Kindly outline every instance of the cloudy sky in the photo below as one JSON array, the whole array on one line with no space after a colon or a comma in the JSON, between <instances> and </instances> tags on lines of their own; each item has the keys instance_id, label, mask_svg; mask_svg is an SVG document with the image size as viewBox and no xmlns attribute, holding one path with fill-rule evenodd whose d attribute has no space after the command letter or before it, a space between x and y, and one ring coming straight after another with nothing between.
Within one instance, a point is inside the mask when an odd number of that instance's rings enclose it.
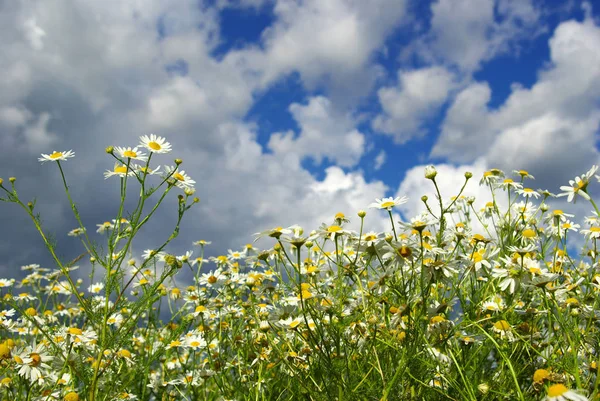
<instances>
[{"instance_id":1,"label":"cloudy sky","mask_svg":"<svg viewBox=\"0 0 600 401\"><path fill-rule=\"evenodd\" d=\"M0 177L16 176L19 193L26 200L36 197L45 228L56 235L60 253L66 260L82 252L77 240L65 234L76 226L54 165L37 163L40 153L73 149L77 156L65 163L66 174L88 230L116 215L118 180L104 180L102 173L113 166L113 160L103 152L107 145L135 146L140 135L154 133L170 140L174 152L157 160L164 166L181 157L185 171L195 180L200 204L189 212L171 252L182 253L200 238L213 242L208 252L214 256L253 241L252 233L280 225L300 224L309 231L343 211L357 224L356 212L379 197L407 195L411 200L399 210L407 219L421 210L420 196L432 190L423 176L424 165L436 164L444 196L455 195L467 170L475 174L468 191L484 203L488 194L476 185L485 168L526 169L537 178L533 186L559 193L558 187L600 161L596 139L600 123L600 5L580 1L528 0L117 0L0 0ZM0 269L11 275L24 263L50 263L29 220L15 205L1 203L0 208ZM172 197L134 248L139 251L160 245L175 221L176 199ZM366 220L368 230L389 231L387 215L371 209ZM589 214L591 206L578 202L579 213ZM256 244L262 249L272 245L262 240Z\"/></svg>"}]
</instances>

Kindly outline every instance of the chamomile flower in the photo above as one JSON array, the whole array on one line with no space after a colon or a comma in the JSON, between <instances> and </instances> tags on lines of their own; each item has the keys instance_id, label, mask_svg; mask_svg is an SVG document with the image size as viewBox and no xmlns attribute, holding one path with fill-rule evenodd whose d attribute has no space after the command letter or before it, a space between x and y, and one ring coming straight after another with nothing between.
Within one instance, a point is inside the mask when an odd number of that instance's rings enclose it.
<instances>
[{"instance_id":1,"label":"chamomile flower","mask_svg":"<svg viewBox=\"0 0 600 401\"><path fill-rule=\"evenodd\" d=\"M70 158L74 157L75 153L71 150L67 150L69 151L54 151L50 154L41 154L42 157L38 158L38 162L39 161L43 163L49 161L65 161L69 158Z\"/></svg>"},{"instance_id":2,"label":"chamomile flower","mask_svg":"<svg viewBox=\"0 0 600 401\"><path fill-rule=\"evenodd\" d=\"M116 162L113 168L113 170L107 170L104 174L105 179L107 179L113 176L118 176L122 178L128 175L130 176L134 174L134 171L127 167L127 166L120 163Z\"/></svg>"},{"instance_id":3,"label":"chamomile flower","mask_svg":"<svg viewBox=\"0 0 600 401\"><path fill-rule=\"evenodd\" d=\"M525 188L521 189L517 189L516 192L526 198L532 197L537 199L537 198L541 196L538 192L530 188Z\"/></svg>"},{"instance_id":4,"label":"chamomile flower","mask_svg":"<svg viewBox=\"0 0 600 401\"><path fill-rule=\"evenodd\" d=\"M184 170L177 170L177 167L173 167L167 166L165 172L166 176L173 180L174 184L178 187L182 189L193 189L194 185L196 182L187 175Z\"/></svg>"},{"instance_id":5,"label":"chamomile flower","mask_svg":"<svg viewBox=\"0 0 600 401\"><path fill-rule=\"evenodd\" d=\"M14 361L19 365L18 375L27 378L32 383L36 383L45 376L46 371L51 369L47 362L53 361L54 357L48 354L45 348L42 344L38 344L35 348L29 347L15 351L13 357Z\"/></svg>"},{"instance_id":6,"label":"chamomile flower","mask_svg":"<svg viewBox=\"0 0 600 401\"><path fill-rule=\"evenodd\" d=\"M393 207L398 206L407 202L408 198L404 196L402 197L398 197L394 198L390 197L381 199L377 198L375 202L372 203L367 207L372 208L384 209L390 211L391 211Z\"/></svg>"},{"instance_id":7,"label":"chamomile flower","mask_svg":"<svg viewBox=\"0 0 600 401\"><path fill-rule=\"evenodd\" d=\"M93 284L88 287L88 292L92 293L93 294L97 294L101 292L104 287L104 284L100 282Z\"/></svg>"},{"instance_id":8,"label":"chamomile flower","mask_svg":"<svg viewBox=\"0 0 600 401\"><path fill-rule=\"evenodd\" d=\"M117 146L115 149L117 153L121 158L142 161L144 161L148 158L145 154L138 150L138 147L130 148L132 147L122 147Z\"/></svg>"},{"instance_id":9,"label":"chamomile flower","mask_svg":"<svg viewBox=\"0 0 600 401\"><path fill-rule=\"evenodd\" d=\"M134 165L130 167L130 168L141 176L145 175L143 174L150 175L154 175L159 173L160 171L161 166L160 165L155 168L151 168L143 165L134 164Z\"/></svg>"},{"instance_id":10,"label":"chamomile flower","mask_svg":"<svg viewBox=\"0 0 600 401\"><path fill-rule=\"evenodd\" d=\"M102 234L108 230L114 229L114 224L108 221L105 222L100 224L96 224L96 225L98 228L96 232Z\"/></svg>"},{"instance_id":11,"label":"chamomile flower","mask_svg":"<svg viewBox=\"0 0 600 401\"><path fill-rule=\"evenodd\" d=\"M578 195L589 201L591 199L587 192L587 188L590 179L598 169L598 166L594 165L588 172L584 174L580 177L577 177L573 180L569 180L569 186L561 186L560 189L565 191L557 195L559 197L568 196L567 201L575 203L576 199L575 196Z\"/></svg>"},{"instance_id":12,"label":"chamomile flower","mask_svg":"<svg viewBox=\"0 0 600 401\"><path fill-rule=\"evenodd\" d=\"M140 138L140 142L139 146L144 147L149 151L153 153L167 153L171 151L171 144L165 140L165 138L158 136L154 134L150 134L150 136L145 135Z\"/></svg>"},{"instance_id":13,"label":"chamomile flower","mask_svg":"<svg viewBox=\"0 0 600 401\"><path fill-rule=\"evenodd\" d=\"M70 230L67 235L75 237L83 235L85 233L85 229L81 228L77 228Z\"/></svg>"},{"instance_id":14,"label":"chamomile flower","mask_svg":"<svg viewBox=\"0 0 600 401\"><path fill-rule=\"evenodd\" d=\"M579 232L582 232L580 233L585 235L586 239L586 240L593 239L591 238L596 239L600 238L600 227L596 226L592 226L588 229L584 229Z\"/></svg>"},{"instance_id":15,"label":"chamomile flower","mask_svg":"<svg viewBox=\"0 0 600 401\"><path fill-rule=\"evenodd\" d=\"M534 179L534 175L533 177L528 171L524 170L513 170L513 174L520 176L522 179L526 178L530 179Z\"/></svg>"},{"instance_id":16,"label":"chamomile flower","mask_svg":"<svg viewBox=\"0 0 600 401\"><path fill-rule=\"evenodd\" d=\"M543 401L588 401L588 398L574 391L569 389L564 385L560 383L552 385L548 387L546 399L545 397Z\"/></svg>"}]
</instances>

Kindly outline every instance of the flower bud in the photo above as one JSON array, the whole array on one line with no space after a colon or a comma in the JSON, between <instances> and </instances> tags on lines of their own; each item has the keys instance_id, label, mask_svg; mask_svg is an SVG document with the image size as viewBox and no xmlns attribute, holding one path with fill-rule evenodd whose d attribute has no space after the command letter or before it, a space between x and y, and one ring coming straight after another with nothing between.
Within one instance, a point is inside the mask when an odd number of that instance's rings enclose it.
<instances>
[{"instance_id":1,"label":"flower bud","mask_svg":"<svg viewBox=\"0 0 600 401\"><path fill-rule=\"evenodd\" d=\"M358 213L358 217L363 218L366 216L366 211L364 210L359 210Z\"/></svg>"},{"instance_id":2,"label":"flower bud","mask_svg":"<svg viewBox=\"0 0 600 401\"><path fill-rule=\"evenodd\" d=\"M471 178L472 178L473 175L472 172L467 171L464 175L467 180Z\"/></svg>"},{"instance_id":3,"label":"flower bud","mask_svg":"<svg viewBox=\"0 0 600 401\"><path fill-rule=\"evenodd\" d=\"M0 186L2 186L3 182L3 180L4 179L0 178Z\"/></svg>"},{"instance_id":4,"label":"flower bud","mask_svg":"<svg viewBox=\"0 0 600 401\"><path fill-rule=\"evenodd\" d=\"M10 183L14 183L16 181L16 177L9 177L9 181Z\"/></svg>"},{"instance_id":5,"label":"flower bud","mask_svg":"<svg viewBox=\"0 0 600 401\"><path fill-rule=\"evenodd\" d=\"M549 208L547 204L543 203L540 205L540 209L543 213L544 212L548 211Z\"/></svg>"},{"instance_id":6,"label":"flower bud","mask_svg":"<svg viewBox=\"0 0 600 401\"><path fill-rule=\"evenodd\" d=\"M428 165L425 169L425 178L433 180L436 177L437 173L437 172L434 166L432 165Z\"/></svg>"},{"instance_id":7,"label":"flower bud","mask_svg":"<svg viewBox=\"0 0 600 401\"><path fill-rule=\"evenodd\" d=\"M423 195L421 198L421 199L423 202L427 202L428 198L426 195Z\"/></svg>"},{"instance_id":8,"label":"flower bud","mask_svg":"<svg viewBox=\"0 0 600 401\"><path fill-rule=\"evenodd\" d=\"M197 197L194 197L193 199L193 203L197 203L201 200Z\"/></svg>"},{"instance_id":9,"label":"flower bud","mask_svg":"<svg viewBox=\"0 0 600 401\"><path fill-rule=\"evenodd\" d=\"M183 160L182 162L182 159L178 159L180 158L174 160L174 161L176 165L178 165L182 164Z\"/></svg>"},{"instance_id":10,"label":"flower bud","mask_svg":"<svg viewBox=\"0 0 600 401\"><path fill-rule=\"evenodd\" d=\"M194 194L195 193L195 189L193 188L186 188L185 187L184 192L187 196L190 196Z\"/></svg>"},{"instance_id":11,"label":"flower bud","mask_svg":"<svg viewBox=\"0 0 600 401\"><path fill-rule=\"evenodd\" d=\"M393 238L392 234L388 233L387 233L385 237L385 241L389 243L393 240Z\"/></svg>"},{"instance_id":12,"label":"flower bud","mask_svg":"<svg viewBox=\"0 0 600 401\"><path fill-rule=\"evenodd\" d=\"M305 244L306 248L310 249L315 244L311 241L307 241Z\"/></svg>"},{"instance_id":13,"label":"flower bud","mask_svg":"<svg viewBox=\"0 0 600 401\"><path fill-rule=\"evenodd\" d=\"M109 146L105 148L105 152L108 154L113 154L114 150L114 147L113 146Z\"/></svg>"},{"instance_id":14,"label":"flower bud","mask_svg":"<svg viewBox=\"0 0 600 401\"><path fill-rule=\"evenodd\" d=\"M96 258L94 257L90 257L90 259L89 259L91 263L95 263L96 262Z\"/></svg>"}]
</instances>

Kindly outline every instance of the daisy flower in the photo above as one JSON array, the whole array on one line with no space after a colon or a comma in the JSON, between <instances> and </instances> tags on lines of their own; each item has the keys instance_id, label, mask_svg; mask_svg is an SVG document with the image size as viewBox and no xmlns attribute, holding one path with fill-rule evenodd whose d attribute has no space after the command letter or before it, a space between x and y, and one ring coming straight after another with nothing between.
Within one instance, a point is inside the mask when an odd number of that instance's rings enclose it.
<instances>
[{"instance_id":1,"label":"daisy flower","mask_svg":"<svg viewBox=\"0 0 600 401\"><path fill-rule=\"evenodd\" d=\"M149 136L145 135L140 138L140 142L139 146L144 147L149 151L153 153L167 153L171 151L171 144L165 140L165 138L152 134Z\"/></svg>"},{"instance_id":2,"label":"daisy flower","mask_svg":"<svg viewBox=\"0 0 600 401\"><path fill-rule=\"evenodd\" d=\"M515 340L515 337L512 331L512 327L508 321L504 320L500 320L493 324L492 329L493 331L499 335L501 339L506 339L511 342Z\"/></svg>"},{"instance_id":3,"label":"daisy flower","mask_svg":"<svg viewBox=\"0 0 600 401\"><path fill-rule=\"evenodd\" d=\"M13 359L20 365L18 375L27 378L32 383L34 383L41 379L46 375L42 373L42 370L50 370L50 366L46 363L52 361L53 357L45 352L45 347L39 343L35 348L28 347L15 352Z\"/></svg>"},{"instance_id":4,"label":"daisy flower","mask_svg":"<svg viewBox=\"0 0 600 401\"><path fill-rule=\"evenodd\" d=\"M375 202L372 203L367 207L372 208L385 209L391 211L393 207L398 206L407 202L408 198L404 196L402 197L398 197L394 198L390 197L381 199L377 198Z\"/></svg>"},{"instance_id":5,"label":"daisy flower","mask_svg":"<svg viewBox=\"0 0 600 401\"><path fill-rule=\"evenodd\" d=\"M575 196L578 195L589 201L590 197L587 193L587 188L590 179L595 173L598 169L598 165L594 165L588 172L584 174L580 177L577 177L573 180L569 180L569 186L561 186L560 189L565 191L557 195L559 197L568 196L567 201L575 203Z\"/></svg>"},{"instance_id":6,"label":"daisy flower","mask_svg":"<svg viewBox=\"0 0 600 401\"><path fill-rule=\"evenodd\" d=\"M125 158L135 160L141 161L145 161L147 158L145 154L139 151L137 147L132 148L130 147L120 147L119 146L115 147L115 149L118 154L121 158Z\"/></svg>"},{"instance_id":7,"label":"daisy flower","mask_svg":"<svg viewBox=\"0 0 600 401\"><path fill-rule=\"evenodd\" d=\"M196 182L187 175L184 170L177 171L177 167L166 167L166 172L165 170L166 175L175 181L175 185L180 188L184 189L188 188L193 189L194 185Z\"/></svg>"},{"instance_id":8,"label":"daisy flower","mask_svg":"<svg viewBox=\"0 0 600 401\"><path fill-rule=\"evenodd\" d=\"M564 385L559 383L549 386L547 391L547 395L544 399L544 401L588 401L588 398L574 391L569 389Z\"/></svg>"},{"instance_id":9,"label":"daisy flower","mask_svg":"<svg viewBox=\"0 0 600 401\"><path fill-rule=\"evenodd\" d=\"M126 175L130 175L130 176L134 174L133 170L129 169L126 165L121 164L117 162L114 166L113 170L107 170L104 174L105 179L107 179L113 176L118 176L122 178L126 176Z\"/></svg>"},{"instance_id":10,"label":"daisy flower","mask_svg":"<svg viewBox=\"0 0 600 401\"><path fill-rule=\"evenodd\" d=\"M501 183L500 182L498 186L504 189L513 188L517 189L521 189L522 188L522 184L516 182L509 178L505 178Z\"/></svg>"},{"instance_id":11,"label":"daisy flower","mask_svg":"<svg viewBox=\"0 0 600 401\"><path fill-rule=\"evenodd\" d=\"M524 170L513 170L513 174L518 175L523 179L525 178L534 179L534 176L530 175L528 171Z\"/></svg>"},{"instance_id":12,"label":"daisy flower","mask_svg":"<svg viewBox=\"0 0 600 401\"><path fill-rule=\"evenodd\" d=\"M112 229L114 229L114 224L113 224L110 222L107 221L101 224L96 224L96 225L98 228L96 232L102 234L106 231Z\"/></svg>"},{"instance_id":13,"label":"daisy flower","mask_svg":"<svg viewBox=\"0 0 600 401\"><path fill-rule=\"evenodd\" d=\"M80 228L76 228L74 229L69 231L67 235L70 236L76 237L81 235L85 233L85 229Z\"/></svg>"},{"instance_id":14,"label":"daisy flower","mask_svg":"<svg viewBox=\"0 0 600 401\"><path fill-rule=\"evenodd\" d=\"M521 195L527 198L532 197L536 198L536 199L540 196L542 196L538 192L530 188L525 188L521 189L517 189L516 192Z\"/></svg>"},{"instance_id":15,"label":"daisy flower","mask_svg":"<svg viewBox=\"0 0 600 401\"><path fill-rule=\"evenodd\" d=\"M159 173L160 171L160 165L153 169L152 169L148 167L136 164L135 164L130 168L134 171L138 173L142 176L145 174L148 175L154 175Z\"/></svg>"},{"instance_id":16,"label":"daisy flower","mask_svg":"<svg viewBox=\"0 0 600 401\"><path fill-rule=\"evenodd\" d=\"M587 240L592 239L590 238L596 239L600 238L600 227L596 226L592 226L588 229L584 229L579 232L582 232L580 233L585 235L586 239Z\"/></svg>"},{"instance_id":17,"label":"daisy flower","mask_svg":"<svg viewBox=\"0 0 600 401\"><path fill-rule=\"evenodd\" d=\"M39 161L43 163L47 161L65 161L69 158L73 158L75 154L72 150L67 150L69 151L63 151L61 152L57 151L53 151L53 153L49 154L41 154L42 157L38 158L38 162Z\"/></svg>"}]
</instances>

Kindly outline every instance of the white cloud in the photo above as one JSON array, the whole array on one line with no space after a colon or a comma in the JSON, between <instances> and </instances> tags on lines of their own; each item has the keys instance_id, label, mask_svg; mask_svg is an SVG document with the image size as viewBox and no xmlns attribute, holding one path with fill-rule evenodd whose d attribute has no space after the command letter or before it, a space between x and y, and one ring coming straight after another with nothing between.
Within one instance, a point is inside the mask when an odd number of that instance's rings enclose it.
<instances>
[{"instance_id":1,"label":"white cloud","mask_svg":"<svg viewBox=\"0 0 600 401\"><path fill-rule=\"evenodd\" d=\"M225 57L246 65L255 72L251 75L260 81L263 87L293 72L298 72L304 84L310 89L322 86L327 87L337 102L346 102L368 93L376 79L383 74L381 68L374 65L372 60L374 53L380 49L389 33L403 22L406 4L405 0L375 0L367 2L362 1L330 0L326 1L316 0L278 0L273 11L277 19L274 25L263 31L262 46L233 52Z\"/></svg>"},{"instance_id":2,"label":"white cloud","mask_svg":"<svg viewBox=\"0 0 600 401\"><path fill-rule=\"evenodd\" d=\"M524 168L543 178L543 185L551 185L551 181L562 180L571 175L573 170L584 171L600 159L594 143L600 122L600 27L589 18L582 22L568 21L559 25L549 42L551 58L551 65L540 73L538 81L529 89L515 85L509 98L496 110L489 109L490 89L486 83L473 84L459 94L448 112L439 138L431 153L433 157L447 157L450 161L469 162L478 157L484 157L501 168Z\"/></svg>"},{"instance_id":3,"label":"white cloud","mask_svg":"<svg viewBox=\"0 0 600 401\"><path fill-rule=\"evenodd\" d=\"M483 61L488 60L497 55L508 51L516 46L519 39L535 37L542 29L539 23L541 14L531 0L439 0L431 5L432 16L430 33L415 44L415 51L427 59L446 62L459 67L464 71L468 72L477 70Z\"/></svg>"},{"instance_id":4,"label":"white cloud","mask_svg":"<svg viewBox=\"0 0 600 401\"><path fill-rule=\"evenodd\" d=\"M416 70L398 71L398 87L385 87L378 90L378 96L383 112L374 119L372 124L374 129L385 133L392 134L396 143L402 144L414 137L422 136L426 133L422 127L425 120L437 112L440 106L444 104L450 93L457 84L455 76L449 71L443 67L435 66Z\"/></svg>"},{"instance_id":5,"label":"white cloud","mask_svg":"<svg viewBox=\"0 0 600 401\"><path fill-rule=\"evenodd\" d=\"M307 157L312 157L319 165L325 157L341 166L348 167L355 166L359 161L365 149L365 136L355 129L355 123L350 116L341 114L335 110L330 100L321 96L310 98L307 106L295 103L289 106L289 110L300 127L300 132L296 138L293 131L272 134L267 146L277 154L282 155L293 154L301 160Z\"/></svg>"},{"instance_id":6,"label":"white cloud","mask_svg":"<svg viewBox=\"0 0 600 401\"><path fill-rule=\"evenodd\" d=\"M377 155L375 159L374 168L375 170L379 170L382 167L386 160L387 156L386 152L383 150L381 150Z\"/></svg>"}]
</instances>

